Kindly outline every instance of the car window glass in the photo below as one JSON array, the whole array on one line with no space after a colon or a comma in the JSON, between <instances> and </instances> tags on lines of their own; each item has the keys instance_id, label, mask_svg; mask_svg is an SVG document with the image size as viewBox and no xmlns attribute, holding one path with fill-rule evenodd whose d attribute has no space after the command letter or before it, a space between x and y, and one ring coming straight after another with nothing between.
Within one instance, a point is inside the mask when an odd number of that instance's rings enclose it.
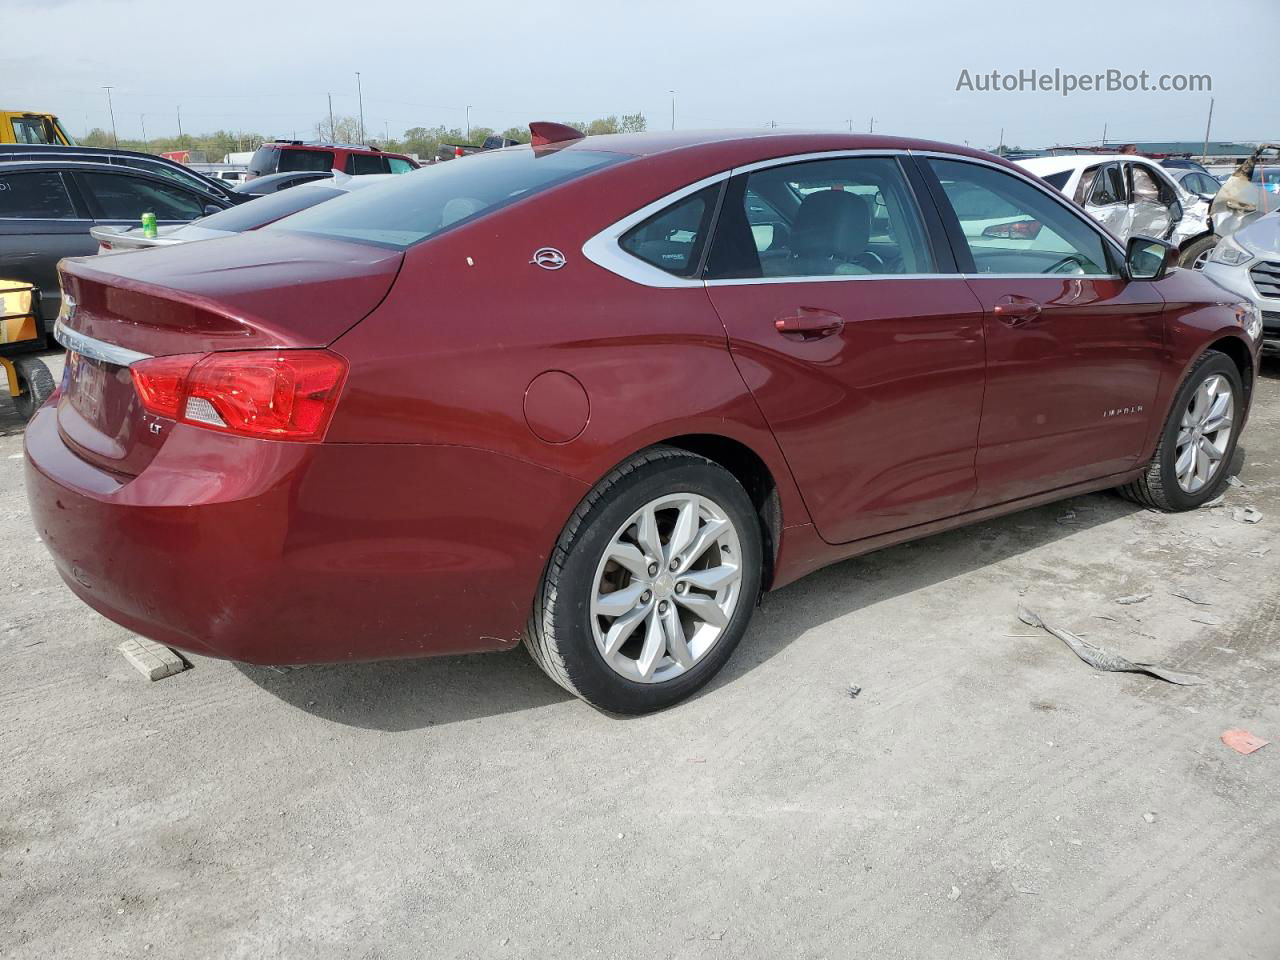
<instances>
[{"instance_id":1,"label":"car window glass","mask_svg":"<svg viewBox=\"0 0 1280 960\"><path fill-rule=\"evenodd\" d=\"M353 175L381 174L390 172L385 158L380 156L356 152L348 154L348 167L347 172Z\"/></svg>"},{"instance_id":2,"label":"car window glass","mask_svg":"<svg viewBox=\"0 0 1280 960\"><path fill-rule=\"evenodd\" d=\"M43 118L12 118L11 123L13 131L15 142L19 143L40 144L45 144L53 142L49 138Z\"/></svg>"},{"instance_id":3,"label":"car window glass","mask_svg":"<svg viewBox=\"0 0 1280 960\"><path fill-rule=\"evenodd\" d=\"M231 232L242 232L256 228L336 197L343 195L343 191L326 186L311 185L303 189L289 190L267 195L200 219L200 227Z\"/></svg>"},{"instance_id":4,"label":"car window glass","mask_svg":"<svg viewBox=\"0 0 1280 960\"><path fill-rule=\"evenodd\" d=\"M1115 163L1102 166L1097 172L1089 198L1088 202L1095 206L1106 206L1124 202L1124 193L1120 167Z\"/></svg>"},{"instance_id":5,"label":"car window glass","mask_svg":"<svg viewBox=\"0 0 1280 960\"><path fill-rule=\"evenodd\" d=\"M80 178L87 191L97 201L103 220L136 220L145 212L154 212L158 220L189 221L203 215L203 203L194 196L170 185L123 174L81 173Z\"/></svg>"},{"instance_id":6,"label":"car window glass","mask_svg":"<svg viewBox=\"0 0 1280 960\"><path fill-rule=\"evenodd\" d=\"M385 158L389 165L389 172L395 174L400 174L409 172L415 168L409 161L402 158L394 157Z\"/></svg>"},{"instance_id":7,"label":"car window glass","mask_svg":"<svg viewBox=\"0 0 1280 960\"><path fill-rule=\"evenodd\" d=\"M1084 219L1028 182L1003 171L973 163L931 158L930 163L959 221L960 227L979 273L1018 274L1077 274L1098 275L1111 273L1104 239ZM975 192L990 196L990 204L976 204L973 199ZM998 216L987 215L998 208L1003 212Z\"/></svg>"},{"instance_id":8,"label":"car window glass","mask_svg":"<svg viewBox=\"0 0 1280 960\"><path fill-rule=\"evenodd\" d=\"M622 249L644 261L677 276L690 276L698 267L702 247L721 184L715 184L678 201L650 217L623 235L619 242Z\"/></svg>"},{"instance_id":9,"label":"car window glass","mask_svg":"<svg viewBox=\"0 0 1280 960\"><path fill-rule=\"evenodd\" d=\"M330 171L334 165L334 152L325 150L293 149L295 150L280 150L277 172L313 171Z\"/></svg>"},{"instance_id":10,"label":"car window glass","mask_svg":"<svg viewBox=\"0 0 1280 960\"><path fill-rule=\"evenodd\" d=\"M747 174L741 187L727 195L708 265L707 279L770 277L825 277L930 273L934 268L921 218L897 160L887 157L844 157L775 166Z\"/></svg>"},{"instance_id":11,"label":"car window glass","mask_svg":"<svg viewBox=\"0 0 1280 960\"><path fill-rule=\"evenodd\" d=\"M1043 179L1056 189L1062 190L1065 186L1071 175L1070 169L1046 175Z\"/></svg>"},{"instance_id":12,"label":"car window glass","mask_svg":"<svg viewBox=\"0 0 1280 960\"><path fill-rule=\"evenodd\" d=\"M255 151L248 165L248 171L258 175L265 175L276 171L276 165L281 151L272 147L264 145Z\"/></svg>"},{"instance_id":13,"label":"car window glass","mask_svg":"<svg viewBox=\"0 0 1280 960\"><path fill-rule=\"evenodd\" d=\"M151 162L140 158L127 157L120 160L123 165L138 169L151 174L161 176L195 189L209 191L209 186L205 183L191 175L162 163Z\"/></svg>"},{"instance_id":14,"label":"car window glass","mask_svg":"<svg viewBox=\"0 0 1280 960\"><path fill-rule=\"evenodd\" d=\"M0 218L75 219L76 213L61 175L54 172L0 174Z\"/></svg>"},{"instance_id":15,"label":"car window glass","mask_svg":"<svg viewBox=\"0 0 1280 960\"><path fill-rule=\"evenodd\" d=\"M1135 202L1161 203L1160 188L1151 172L1137 164L1130 164L1132 174L1133 198Z\"/></svg>"}]
</instances>

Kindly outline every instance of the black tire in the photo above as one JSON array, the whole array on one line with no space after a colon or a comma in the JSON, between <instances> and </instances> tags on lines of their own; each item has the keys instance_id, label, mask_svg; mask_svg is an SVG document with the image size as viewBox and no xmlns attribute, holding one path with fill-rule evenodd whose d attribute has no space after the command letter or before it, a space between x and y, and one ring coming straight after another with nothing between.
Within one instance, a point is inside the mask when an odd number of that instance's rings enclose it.
<instances>
[{"instance_id":1,"label":"black tire","mask_svg":"<svg viewBox=\"0 0 1280 960\"><path fill-rule=\"evenodd\" d=\"M37 411L54 392L55 384L51 373L46 365L37 357L21 357L13 361L20 392L13 399L16 410L24 421L29 421Z\"/></svg>"},{"instance_id":2,"label":"black tire","mask_svg":"<svg viewBox=\"0 0 1280 960\"><path fill-rule=\"evenodd\" d=\"M1219 239L1216 235L1209 235L1198 239L1185 247L1179 253L1178 262L1179 266L1188 269L1194 268L1196 260L1203 254L1213 249Z\"/></svg>"},{"instance_id":3,"label":"black tire","mask_svg":"<svg viewBox=\"0 0 1280 960\"><path fill-rule=\"evenodd\" d=\"M1239 371L1231 359L1218 351L1210 350L1197 359L1175 395L1155 452L1146 472L1138 480L1117 489L1123 496L1145 506L1169 512L1179 512L1195 509L1220 495L1233 471L1235 453L1239 437L1239 425L1244 409L1244 389ZM1195 392L1206 379L1214 375L1222 375L1232 387L1235 413L1232 433L1216 476L1196 493L1188 493L1178 484L1175 464L1177 438L1183 413Z\"/></svg>"},{"instance_id":4,"label":"black tire","mask_svg":"<svg viewBox=\"0 0 1280 960\"><path fill-rule=\"evenodd\" d=\"M728 660L744 634L759 595L762 564L762 540L759 518L745 490L733 475L715 462L676 448L654 447L627 461L601 480L575 511L558 540L536 596L524 643L537 664L563 688L598 708L621 714L641 714L663 709L685 699L707 683ZM609 666L597 646L589 618L598 565L617 530L638 510L656 498L673 493L695 493L713 500L733 523L738 536L742 580L736 608L714 646L682 674L662 683L642 683L626 678Z\"/></svg>"}]
</instances>

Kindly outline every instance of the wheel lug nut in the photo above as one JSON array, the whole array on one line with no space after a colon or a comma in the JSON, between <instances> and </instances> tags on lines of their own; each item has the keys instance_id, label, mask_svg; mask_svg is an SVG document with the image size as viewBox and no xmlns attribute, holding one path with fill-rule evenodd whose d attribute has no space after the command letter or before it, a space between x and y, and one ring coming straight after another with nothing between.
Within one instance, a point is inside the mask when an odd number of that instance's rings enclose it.
<instances>
[{"instance_id":1,"label":"wheel lug nut","mask_svg":"<svg viewBox=\"0 0 1280 960\"><path fill-rule=\"evenodd\" d=\"M664 613L668 610L668 605L667 601L661 601L658 608L660 613Z\"/></svg>"},{"instance_id":2,"label":"wheel lug nut","mask_svg":"<svg viewBox=\"0 0 1280 960\"><path fill-rule=\"evenodd\" d=\"M651 563L648 568L648 572L650 576L656 575L659 568L657 563Z\"/></svg>"},{"instance_id":3,"label":"wheel lug nut","mask_svg":"<svg viewBox=\"0 0 1280 960\"><path fill-rule=\"evenodd\" d=\"M685 583L681 582L676 585L676 592L682 594L686 592L687 586Z\"/></svg>"},{"instance_id":4,"label":"wheel lug nut","mask_svg":"<svg viewBox=\"0 0 1280 960\"><path fill-rule=\"evenodd\" d=\"M671 560L669 566L669 570L673 571L677 570L680 564L680 558L676 557Z\"/></svg>"},{"instance_id":5,"label":"wheel lug nut","mask_svg":"<svg viewBox=\"0 0 1280 960\"><path fill-rule=\"evenodd\" d=\"M652 595L651 592L646 590L642 593L641 598L641 602L648 603L651 599Z\"/></svg>"}]
</instances>

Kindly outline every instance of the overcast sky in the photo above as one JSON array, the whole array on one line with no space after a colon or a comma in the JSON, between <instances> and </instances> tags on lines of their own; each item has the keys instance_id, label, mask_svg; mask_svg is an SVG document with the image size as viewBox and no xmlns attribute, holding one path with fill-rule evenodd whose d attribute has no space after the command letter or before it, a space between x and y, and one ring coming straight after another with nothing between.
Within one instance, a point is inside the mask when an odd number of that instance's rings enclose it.
<instances>
[{"instance_id":1,"label":"overcast sky","mask_svg":"<svg viewBox=\"0 0 1280 960\"><path fill-rule=\"evenodd\" d=\"M652 129L670 127L673 88L678 127L848 128L905 134L991 147L1004 127L1006 143L1028 146L1098 141L1106 124L1109 140L1202 139L1210 96L1215 97L1213 140L1280 140L1280 97L1267 79L1280 29L1279 0L1089 4L950 0L669 2L458 0L427 2L184 3L171 0L0 0L11 42L0 60L1 108L47 110L60 115L74 137L94 126L110 128L104 84L111 84L119 136L140 137L143 115L149 137L176 133L178 107L186 133L222 128L312 138L332 92L335 114L356 114L356 70L362 74L366 128L371 138L417 126L463 126L470 103L472 124L501 128L537 119L579 119L643 111ZM1209 73L1211 93L981 93L955 90L960 74L1033 69L1075 72Z\"/></svg>"}]
</instances>

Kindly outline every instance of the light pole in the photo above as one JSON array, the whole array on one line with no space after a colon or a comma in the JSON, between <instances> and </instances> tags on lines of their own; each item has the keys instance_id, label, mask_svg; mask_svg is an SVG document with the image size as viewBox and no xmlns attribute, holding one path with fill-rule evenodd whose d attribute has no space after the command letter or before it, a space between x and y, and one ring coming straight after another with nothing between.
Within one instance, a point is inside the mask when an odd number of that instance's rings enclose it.
<instances>
[{"instance_id":1,"label":"light pole","mask_svg":"<svg viewBox=\"0 0 1280 960\"><path fill-rule=\"evenodd\" d=\"M144 145L144 151L146 150L146 146L148 142L145 126L145 114L140 114L140 120L142 133L142 137Z\"/></svg>"},{"instance_id":2,"label":"light pole","mask_svg":"<svg viewBox=\"0 0 1280 960\"><path fill-rule=\"evenodd\" d=\"M111 95L112 86L104 84L103 88L107 92L109 111L112 127L113 145L118 147L118 138L116 132L113 107Z\"/></svg>"},{"instance_id":3,"label":"light pole","mask_svg":"<svg viewBox=\"0 0 1280 960\"><path fill-rule=\"evenodd\" d=\"M470 114L472 109L472 105L466 105L466 118L465 122L466 130L466 134L465 139L470 143L470 130L471 126L470 119Z\"/></svg>"},{"instance_id":4,"label":"light pole","mask_svg":"<svg viewBox=\"0 0 1280 960\"><path fill-rule=\"evenodd\" d=\"M676 91L670 89L671 99L671 129L675 131L676 121Z\"/></svg>"},{"instance_id":5,"label":"light pole","mask_svg":"<svg viewBox=\"0 0 1280 960\"><path fill-rule=\"evenodd\" d=\"M357 79L359 107L359 122L360 142L363 146L365 142L365 133L363 109L361 78L360 72L357 70L355 74Z\"/></svg>"},{"instance_id":6,"label":"light pole","mask_svg":"<svg viewBox=\"0 0 1280 960\"><path fill-rule=\"evenodd\" d=\"M179 138L181 139L183 135L182 130L181 120L180 105L176 107L178 130Z\"/></svg>"},{"instance_id":7,"label":"light pole","mask_svg":"<svg viewBox=\"0 0 1280 960\"><path fill-rule=\"evenodd\" d=\"M384 131L385 135L384 140L384 145L390 142L391 139L389 133L389 121L384 117Z\"/></svg>"},{"instance_id":8,"label":"light pole","mask_svg":"<svg viewBox=\"0 0 1280 960\"><path fill-rule=\"evenodd\" d=\"M331 94L328 94L328 101L330 125L329 131L331 143L336 142L336 135L334 125L334 121L332 103L332 98Z\"/></svg>"}]
</instances>

